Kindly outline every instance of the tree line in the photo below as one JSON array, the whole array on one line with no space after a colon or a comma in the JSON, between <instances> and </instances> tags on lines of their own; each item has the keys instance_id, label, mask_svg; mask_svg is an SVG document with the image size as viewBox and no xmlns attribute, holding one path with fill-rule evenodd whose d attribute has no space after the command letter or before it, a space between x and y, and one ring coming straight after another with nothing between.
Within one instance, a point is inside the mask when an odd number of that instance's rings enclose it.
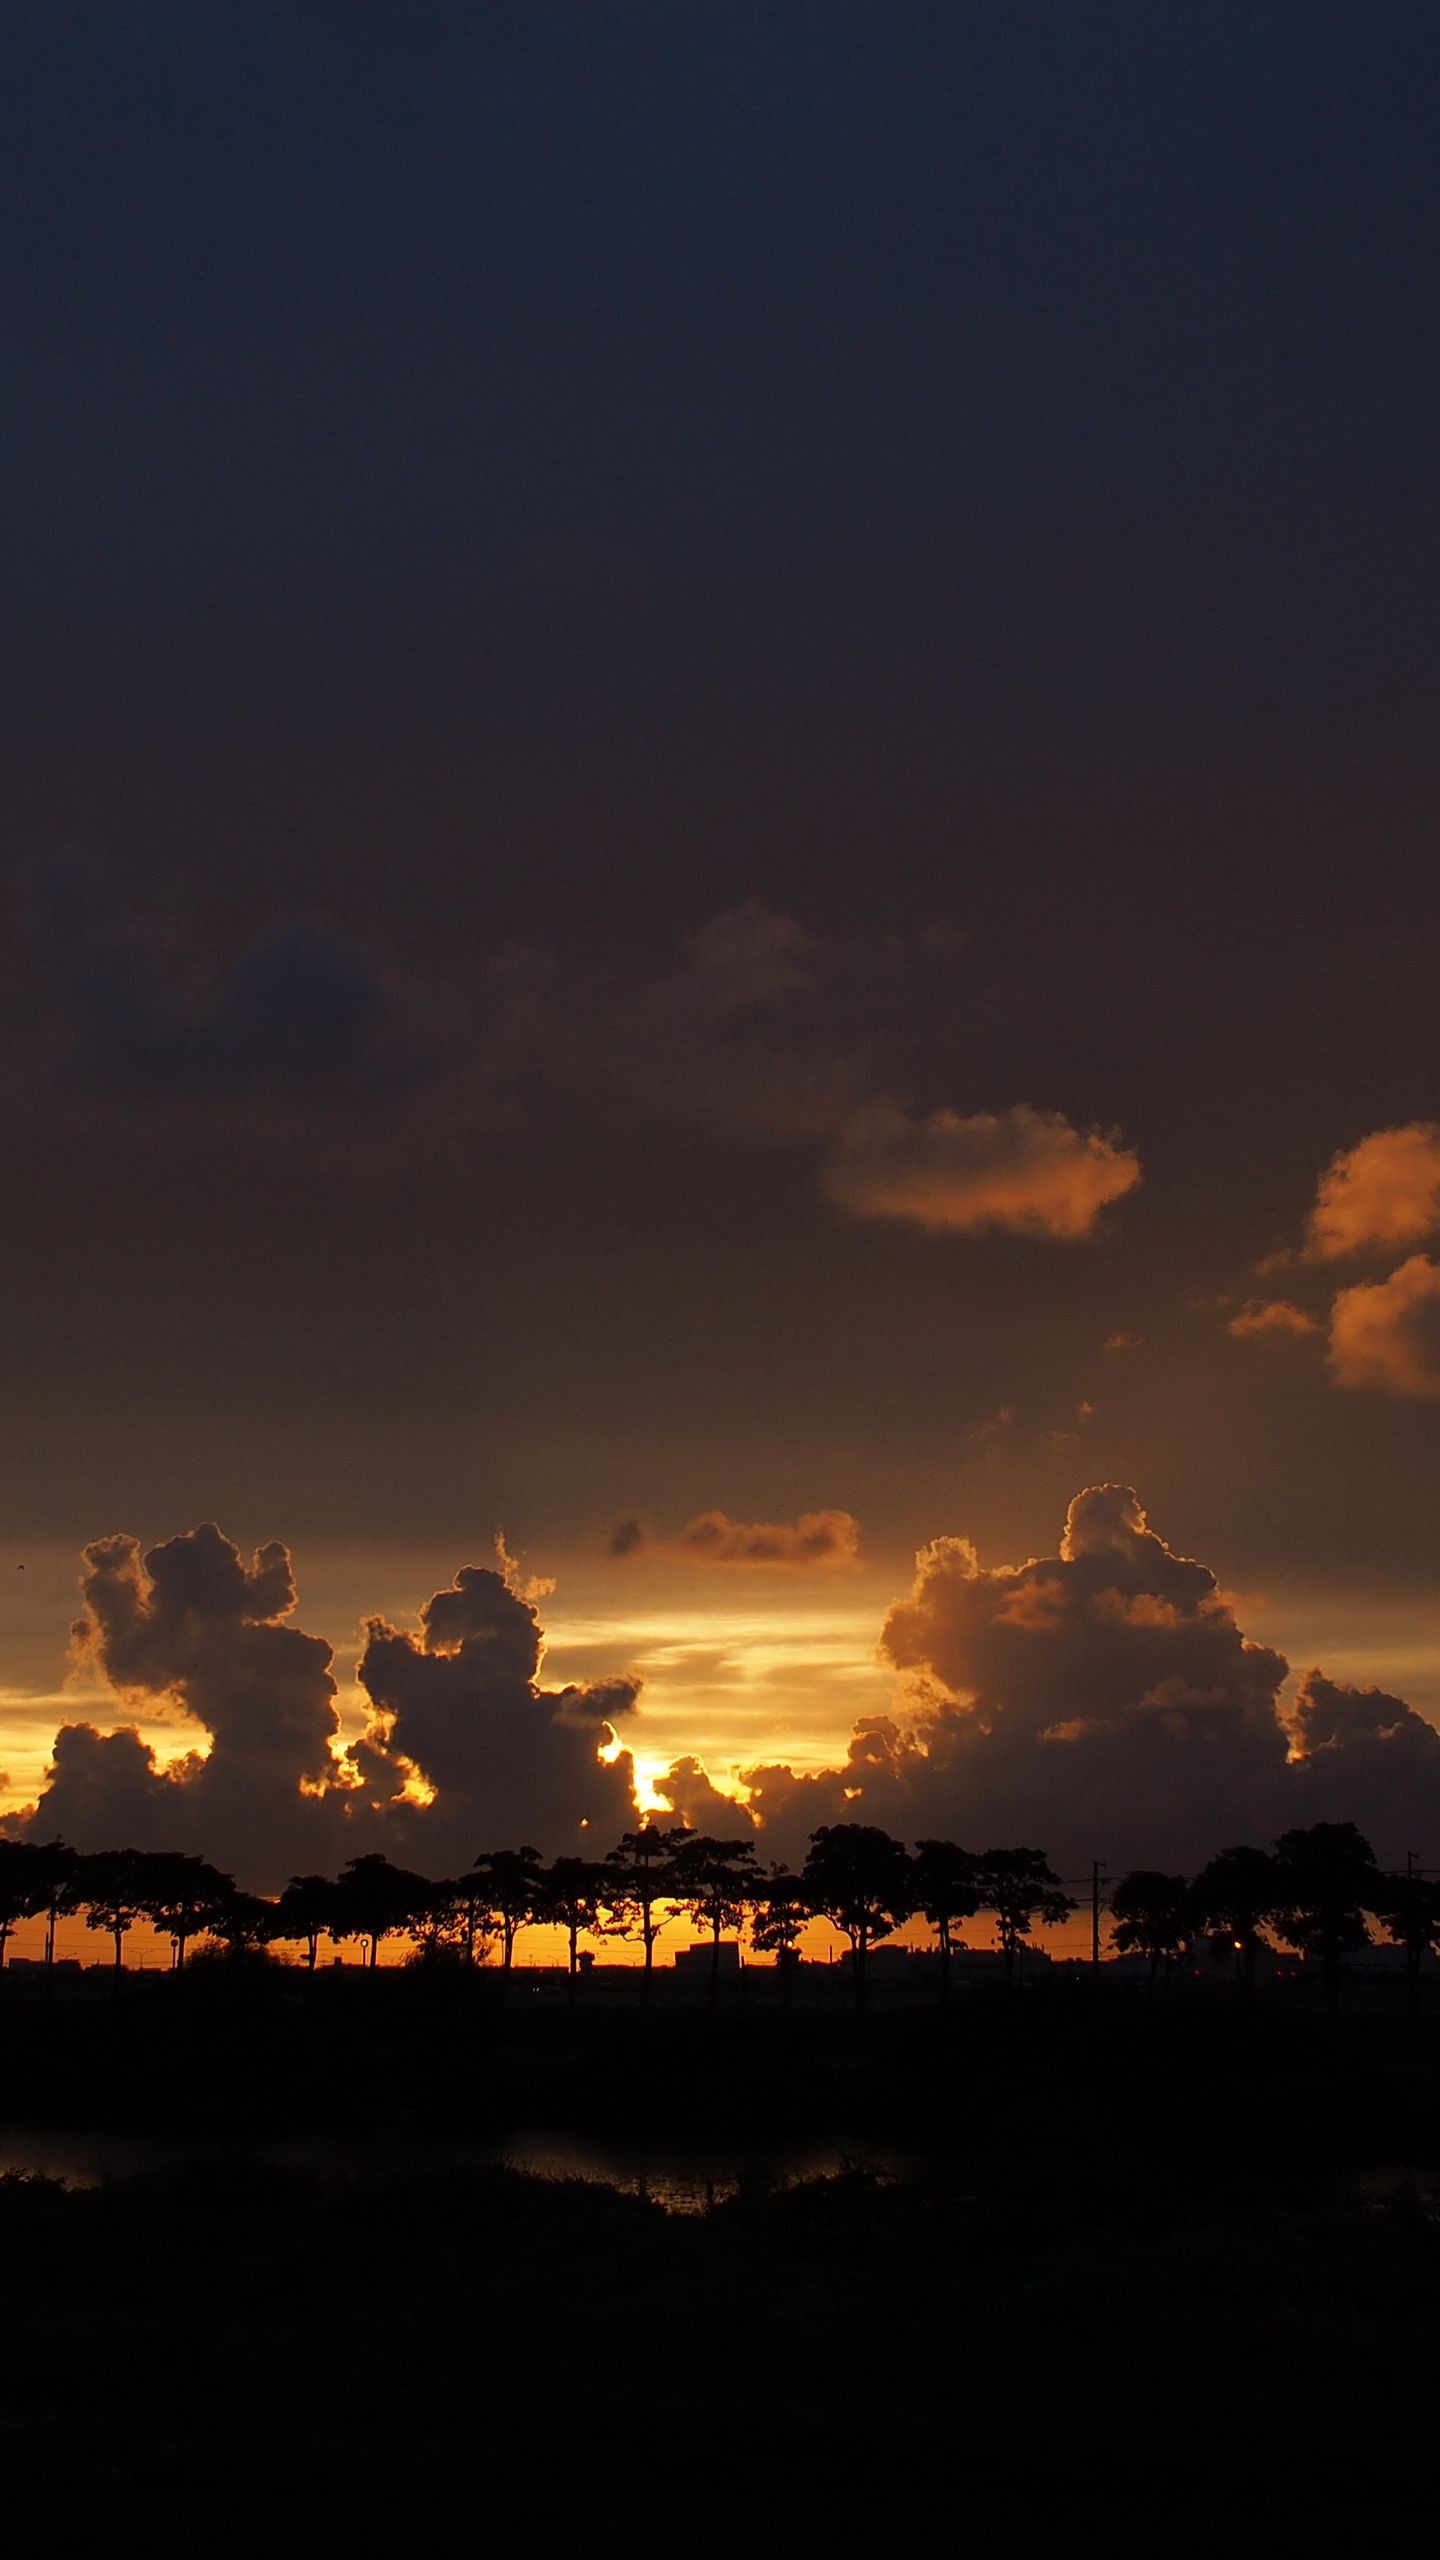
<instances>
[{"instance_id":1,"label":"tree line","mask_svg":"<svg viewBox=\"0 0 1440 2560\"><path fill-rule=\"evenodd\" d=\"M718 1989L722 1940L747 1928L753 1950L773 1958L789 1986L806 1924L821 1917L847 1939L856 1999L863 2000L869 1951L917 1915L931 1928L945 1990L960 1929L981 1913L992 1917L1008 1981L1034 1929L1055 1925L1077 1907L1041 1851L1024 1846L973 1852L945 1839L906 1845L877 1826L846 1822L817 1829L800 1870L758 1864L753 1839L712 1837L676 1823L630 1830L604 1858L559 1857L547 1864L532 1846L485 1851L458 1877L430 1880L372 1852L350 1859L337 1877L296 1875L277 1898L253 1895L200 1856L125 1848L80 1854L61 1842L0 1841L0 1965L19 1922L45 1916L47 1964L60 1916L83 1913L88 1927L111 1936L118 1972L128 1931L143 1918L169 1939L176 1970L197 1941L239 1958L281 1943L300 1946L313 1971L321 1940L361 1942L371 1969L387 1936L409 1935L419 1962L473 1965L495 1953L508 1980L521 1931L538 1924L565 1931L571 1994L582 1965L580 1939L632 1938L641 1944L641 1998L648 1997L659 1934L682 1913L709 1935L711 1995ZM1440 1885L1427 1876L1386 1874L1354 1824L1322 1823L1284 1833L1270 1850L1241 1845L1217 1853L1193 1879L1146 1868L1129 1871L1109 1894L1115 1949L1148 1958L1151 1978L1189 1957L1198 1938L1226 1938L1249 1989L1268 1933L1319 1964L1333 2002L1345 1956L1370 1942L1369 1917L1403 1950L1413 1987L1425 1952L1440 1947Z\"/></svg>"}]
</instances>

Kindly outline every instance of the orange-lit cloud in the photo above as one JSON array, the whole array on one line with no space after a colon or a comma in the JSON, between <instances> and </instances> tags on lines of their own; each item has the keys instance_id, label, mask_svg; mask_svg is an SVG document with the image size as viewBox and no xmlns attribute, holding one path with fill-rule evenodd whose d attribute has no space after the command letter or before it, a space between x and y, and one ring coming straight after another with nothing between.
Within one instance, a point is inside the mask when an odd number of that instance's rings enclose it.
<instances>
[{"instance_id":1,"label":"orange-lit cloud","mask_svg":"<svg viewBox=\"0 0 1440 2560\"><path fill-rule=\"evenodd\" d=\"M1291 1301L1250 1299L1229 1320L1227 1330L1237 1338L1309 1337L1322 1330L1316 1319Z\"/></svg>"},{"instance_id":2,"label":"orange-lit cloud","mask_svg":"<svg viewBox=\"0 0 1440 2560\"><path fill-rule=\"evenodd\" d=\"M1374 1388L1407 1398L1440 1399L1440 1265L1424 1255L1413 1255L1382 1281L1355 1285L1338 1293L1331 1313L1329 1358L1337 1382L1347 1388Z\"/></svg>"},{"instance_id":3,"label":"orange-lit cloud","mask_svg":"<svg viewBox=\"0 0 1440 2560\"><path fill-rule=\"evenodd\" d=\"M756 1808L788 1848L793 1829L835 1819L873 1820L911 1836L955 1836L979 1847L996 1838L1039 1839L1071 1861L1090 1856L1187 1858L1233 1829L1240 1803L1263 1826L1283 1786L1289 1746L1276 1712L1287 1664L1274 1650L1247 1642L1208 1568L1178 1554L1151 1529L1130 1487L1092 1486L1071 1504L1058 1552L1015 1566L984 1567L969 1538L942 1536L920 1552L914 1586L886 1618L881 1649L902 1677L909 1703L888 1726L868 1721L844 1767L797 1781L776 1767L745 1772Z\"/></svg>"},{"instance_id":4,"label":"orange-lit cloud","mask_svg":"<svg viewBox=\"0 0 1440 2560\"><path fill-rule=\"evenodd\" d=\"M1307 1233L1307 1253L1313 1259L1330 1260L1417 1243L1440 1228L1440 1123L1417 1121L1367 1134L1352 1150L1338 1154L1321 1178Z\"/></svg>"},{"instance_id":5,"label":"orange-lit cloud","mask_svg":"<svg viewBox=\"0 0 1440 2560\"><path fill-rule=\"evenodd\" d=\"M317 1828L321 1801L334 1782L336 1812L343 1796L332 1748L339 1730L330 1644L286 1623L298 1603L289 1553L278 1541L264 1545L248 1565L236 1546L210 1523L141 1553L138 1541L123 1534L102 1538L84 1550L84 1614L74 1631L80 1656L128 1704L153 1698L171 1702L209 1734L209 1752L192 1752L165 1770L131 1723L104 1735L89 1721L64 1725L57 1734L37 1827L84 1848L115 1845L192 1848L251 1869L270 1863L284 1873Z\"/></svg>"},{"instance_id":6,"label":"orange-lit cloud","mask_svg":"<svg viewBox=\"0 0 1440 2560\"><path fill-rule=\"evenodd\" d=\"M1099 1484L1075 1497L1057 1553L1014 1566L985 1567L967 1537L942 1536L920 1552L913 1589L888 1614L881 1647L903 1678L894 1714L860 1716L843 1763L801 1775L779 1764L744 1771L766 1854L798 1854L816 1824L841 1820L873 1821L909 1839L949 1835L977 1848L1001 1839L1039 1840L1071 1874L1099 1854L1114 1864L1157 1858L1188 1869L1228 1839L1270 1840L1292 1823L1347 1818L1373 1830L1380 1855L1393 1857L1416 1818L1440 1818L1440 1735L1402 1701L1309 1676L1290 1710L1283 1703L1284 1657L1247 1639L1213 1573L1157 1536L1130 1487Z\"/></svg>"},{"instance_id":7,"label":"orange-lit cloud","mask_svg":"<svg viewBox=\"0 0 1440 2560\"><path fill-rule=\"evenodd\" d=\"M1247 1639L1214 1573L1158 1536L1129 1486L1098 1483L1074 1498L1056 1551L1021 1564L985 1566L968 1538L943 1535L921 1551L912 1588L888 1613L880 1639L890 1699L850 1633L840 1648L857 1673L851 1743L827 1765L748 1764L738 1773L751 1801L739 1804L672 1727L664 1751L631 1752L618 1733L644 1740L636 1674L541 1688L542 1633L536 1609L505 1570L468 1566L426 1603L412 1629L372 1618L358 1677L374 1708L368 1732L338 1757L329 1645L287 1625L296 1593L286 1550L267 1546L250 1564L213 1528L171 1541L141 1559L132 1539L101 1540L86 1553L87 1654L116 1700L170 1697L209 1730L211 1748L164 1771L135 1729L70 1723L59 1734L41 1804L0 1828L101 1845L193 1847L265 1885L375 1847L430 1874L455 1872L487 1844L606 1842L632 1822L637 1802L737 1836L758 1825L761 1855L798 1857L819 1822L873 1820L904 1838L1038 1842L1069 1876L1099 1855L1113 1867L1149 1859L1189 1867L1229 1839L1269 1840L1295 1821L1354 1818L1393 1859L1419 1824L1440 1822L1440 1736L1400 1698L1309 1674L1287 1707L1283 1656ZM703 1746L717 1768L731 1760L720 1718ZM772 1683L777 1724L784 1716L785 1678ZM848 1594L831 1585L836 1619Z\"/></svg>"},{"instance_id":8,"label":"orange-lit cloud","mask_svg":"<svg viewBox=\"0 0 1440 2560\"><path fill-rule=\"evenodd\" d=\"M1138 1156L1098 1131L1080 1132L1063 1115L1019 1105L999 1113L960 1115L942 1108L919 1120L884 1102L858 1113L836 1143L823 1168L824 1187L835 1203L857 1217L900 1219L933 1231L975 1233L996 1229L1073 1241L1090 1234L1102 1209L1134 1187L1142 1177Z\"/></svg>"},{"instance_id":9,"label":"orange-lit cloud","mask_svg":"<svg viewBox=\"0 0 1440 2560\"><path fill-rule=\"evenodd\" d=\"M800 1515L794 1523L769 1524L737 1521L718 1509L698 1515L675 1538L650 1541L636 1518L623 1520L611 1534L606 1551L613 1560L625 1560L643 1552L650 1560L691 1565L808 1571L853 1565L858 1559L859 1534L857 1521L848 1512L831 1509Z\"/></svg>"},{"instance_id":10,"label":"orange-lit cloud","mask_svg":"<svg viewBox=\"0 0 1440 2560\"><path fill-rule=\"evenodd\" d=\"M418 1633L372 1618L357 1676L373 1707L368 1730L341 1754L330 1644L285 1623L298 1603L288 1550L273 1542L250 1562L211 1524L141 1554L133 1537L106 1537L85 1550L84 1616L76 1630L84 1658L118 1698L172 1701L210 1734L209 1753L191 1752L166 1770L131 1722L105 1734L89 1720L61 1726L38 1805L4 1827L64 1837L81 1849L120 1845L196 1850L269 1887L296 1869L332 1868L360 1849L380 1848L432 1874L470 1863L485 1840L571 1845L588 1823L613 1833L634 1818L633 1765L613 1729L634 1707L639 1681L622 1675L548 1692L538 1685L543 1638L536 1610L508 1567L465 1567L421 1609Z\"/></svg>"},{"instance_id":11,"label":"orange-lit cloud","mask_svg":"<svg viewBox=\"0 0 1440 2560\"><path fill-rule=\"evenodd\" d=\"M379 1618L370 1619L356 1676L376 1709L373 1732L349 1754L403 1856L462 1863L467 1841L502 1845L523 1839L572 1845L588 1826L622 1829L633 1808L633 1769L628 1751L616 1748L615 1726L633 1710L639 1683L624 1676L551 1692L539 1687L543 1635L536 1609L501 1569L466 1566L422 1608L418 1635ZM406 1780L411 1769L421 1772L432 1794L418 1807Z\"/></svg>"}]
</instances>

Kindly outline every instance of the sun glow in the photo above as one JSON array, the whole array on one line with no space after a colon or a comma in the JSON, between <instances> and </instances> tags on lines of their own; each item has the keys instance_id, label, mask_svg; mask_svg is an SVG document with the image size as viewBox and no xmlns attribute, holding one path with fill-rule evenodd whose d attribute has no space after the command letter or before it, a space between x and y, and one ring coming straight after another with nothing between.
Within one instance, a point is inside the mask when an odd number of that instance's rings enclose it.
<instances>
[{"instance_id":1,"label":"sun glow","mask_svg":"<svg viewBox=\"0 0 1440 2560\"><path fill-rule=\"evenodd\" d=\"M642 1680L637 1709L617 1728L617 1747L633 1754L641 1810L667 1812L653 1784L681 1757L698 1757L719 1789L740 1796L740 1770L779 1758L802 1770L830 1765L843 1751L858 1714L884 1711L893 1691L893 1676L876 1659L879 1599L838 1593L832 1584L822 1592L731 1595L706 1606L648 1590L625 1611L614 1608L614 1592L579 1594L572 1613L557 1605L547 1631L546 1680L581 1682L631 1670ZM556 1602L563 1603L567 1583L562 1576Z\"/></svg>"}]
</instances>

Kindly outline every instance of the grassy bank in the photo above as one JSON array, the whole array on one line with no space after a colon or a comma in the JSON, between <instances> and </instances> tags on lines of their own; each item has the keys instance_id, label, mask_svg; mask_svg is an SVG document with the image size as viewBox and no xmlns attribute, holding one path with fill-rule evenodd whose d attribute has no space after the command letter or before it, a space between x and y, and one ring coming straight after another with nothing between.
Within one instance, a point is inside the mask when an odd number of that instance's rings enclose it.
<instances>
[{"instance_id":1,"label":"grassy bank","mask_svg":"<svg viewBox=\"0 0 1440 2560\"><path fill-rule=\"evenodd\" d=\"M416 2180L237 2174L135 2182L74 2195L33 2181L0 2184L7 2319L4 2492L11 2547L127 2555L501 2550L882 2551L1050 2542L1072 2554L1335 2553L1390 2547L1428 2520L1440 2231L1413 2196L1370 2210L1292 2164L1238 2159L1198 2189L1163 2159L1121 2171L1056 2156L1049 2177L992 2159L927 2182L887 2188L862 2179L741 2198L691 2221L593 2187L540 2185L497 2172Z\"/></svg>"}]
</instances>

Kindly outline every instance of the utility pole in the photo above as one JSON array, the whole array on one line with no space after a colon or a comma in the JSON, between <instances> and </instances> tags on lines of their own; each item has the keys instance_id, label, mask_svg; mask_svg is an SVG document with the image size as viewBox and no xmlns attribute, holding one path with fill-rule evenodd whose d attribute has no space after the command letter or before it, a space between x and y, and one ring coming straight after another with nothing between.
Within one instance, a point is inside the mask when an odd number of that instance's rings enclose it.
<instances>
[{"instance_id":1,"label":"utility pole","mask_svg":"<svg viewBox=\"0 0 1440 2560\"><path fill-rule=\"evenodd\" d=\"M1097 1860L1092 1862L1091 1879L1091 1913L1092 1921L1091 1944L1091 1958L1092 1970L1098 1972L1100 1962L1101 1863Z\"/></svg>"}]
</instances>

